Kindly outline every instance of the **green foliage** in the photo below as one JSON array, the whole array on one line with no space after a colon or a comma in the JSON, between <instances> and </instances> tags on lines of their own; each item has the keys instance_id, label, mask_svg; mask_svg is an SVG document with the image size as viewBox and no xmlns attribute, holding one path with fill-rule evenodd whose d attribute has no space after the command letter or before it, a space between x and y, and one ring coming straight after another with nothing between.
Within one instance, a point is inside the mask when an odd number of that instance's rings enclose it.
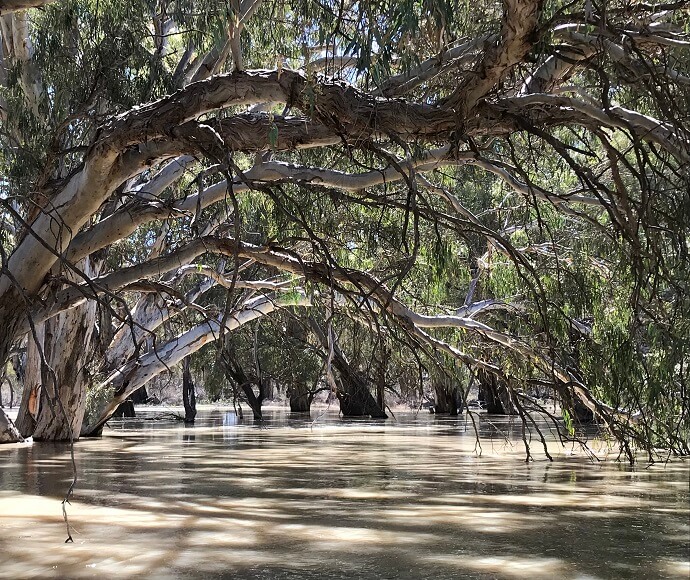
<instances>
[{"instance_id":1,"label":"green foliage","mask_svg":"<svg viewBox=\"0 0 690 580\"><path fill-rule=\"evenodd\" d=\"M552 370L558 366L588 388L593 398L643 422L624 426L645 446L688 440L687 370L690 327L689 256L690 192L686 169L658 143L649 143L614 111L626 109L662 120L657 131L677 131L679 149L686 145L688 47L673 36L643 55L628 27L638 6L622 1L608 2L606 21L597 28L586 13L599 7L583 2L545 2L535 43L520 64L510 68L465 119L459 109L447 110L450 128L430 143L411 133L361 135L335 114L319 116L326 86L313 61L320 57L353 56L354 70L326 66L325 75L345 80L376 104L394 77L407 73L423 62L444 64L439 71L402 92L406 103L444 107L461 80L481 71L479 55L500 45L495 38L480 40L463 65L443 61L444 50L501 31L502 3L447 0L263 1L240 35L245 68L303 68L306 79L302 93L262 113L269 125L267 150L251 153L199 149L197 161L155 200L132 200L135 185L145 183L168 158L119 187L85 227L115 211L139 212L167 206L265 158L302 166L299 178L253 183L250 190L210 207L177 215L166 223L167 252L191 241L210 221L218 221L216 233L281 250L339 272L339 280L319 279L324 295L332 288L353 301L332 318L344 348L358 369L371 374L380 348L392 350L391 371L402 391L413 392L430 369L455 365L445 358L452 348L494 365L516 385L549 384L560 398L565 387ZM194 76L185 66L226 49L229 31L237 22L236 3L217 0L61 0L31 13L30 40L36 52L29 62L8 63L1 82L0 189L4 206L29 217L80 167L104 120L175 91ZM296 382L316 383L322 362L309 345L286 332L299 312L283 312L239 330L227 343L244 368L259 366L285 388ZM582 99L580 110L601 109L582 122L539 121L552 105L540 103L539 108L498 106L520 94L520 85L566 45L565 29L585 35L607 31L586 67L574 61L555 97ZM474 318L537 354L527 356L481 333L461 328L429 329L428 335L446 348L443 356L374 303L370 295L342 278L355 270L374 277L415 313L453 315L468 302L493 301L500 305ZM279 152L283 115L328 125L343 140L338 146ZM161 340L204 318L242 304L252 293L215 287L173 323L156 331ZM164 224L154 220L107 249L107 272L146 261ZM326 186L308 167L353 174L404 171L406 177L355 191ZM195 372L202 373L209 396L228 396L227 383L209 347L194 355ZM443 163L420 180L407 162L442 144L449 146ZM255 264L244 264L247 279L275 279L305 286L306 280ZM246 110L229 107L200 117L208 125ZM474 115L490 117L485 133L470 135ZM33 78L43 88L34 103L24 86ZM673 69L681 81L663 83L653 73ZM176 283L175 292L187 292L198 278L192 275ZM8 255L17 238L3 228L2 248ZM599 118L612 113L617 127L598 127ZM235 65L230 54L213 72L227 72ZM562 416L571 435L576 418L565 408ZM603 49L622 35L622 54ZM204 263L216 268L223 263L219 257L203 256ZM670 15L669 20L687 29L681 15ZM375 113L361 123L377 128ZM563 107L561 113L575 115L576 107Z\"/></svg>"}]
</instances>

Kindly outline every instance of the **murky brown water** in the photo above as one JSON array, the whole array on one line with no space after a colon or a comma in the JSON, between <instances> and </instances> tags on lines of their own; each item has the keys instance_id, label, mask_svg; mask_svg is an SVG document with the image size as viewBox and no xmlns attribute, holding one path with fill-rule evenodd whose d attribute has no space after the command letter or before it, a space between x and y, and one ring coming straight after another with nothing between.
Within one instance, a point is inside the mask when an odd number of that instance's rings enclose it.
<instances>
[{"instance_id":1,"label":"murky brown water","mask_svg":"<svg viewBox=\"0 0 690 580\"><path fill-rule=\"evenodd\" d=\"M217 409L203 413L197 426L186 428L178 423L135 420L118 424L101 439L80 441L76 447L80 479L69 511L75 543L66 545L60 501L70 478L69 453L66 445L0 446L0 577L141 577L154 578L223 577L246 578L393 578L687 578L690 573L689 464L680 462L633 469L612 460L595 464L582 454L561 451L552 464L534 446L536 461L526 464L517 421L483 421L483 454L476 455L474 434L463 419L401 414L396 422L343 422L329 413L314 423L287 420L283 411L272 411L265 426L235 425L234 416Z\"/></svg>"}]
</instances>

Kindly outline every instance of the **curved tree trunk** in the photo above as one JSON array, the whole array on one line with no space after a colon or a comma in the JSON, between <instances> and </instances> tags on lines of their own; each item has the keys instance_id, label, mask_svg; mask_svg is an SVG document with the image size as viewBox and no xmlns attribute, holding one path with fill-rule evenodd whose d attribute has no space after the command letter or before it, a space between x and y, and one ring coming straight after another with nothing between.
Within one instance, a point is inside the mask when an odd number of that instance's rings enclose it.
<instances>
[{"instance_id":1,"label":"curved tree trunk","mask_svg":"<svg viewBox=\"0 0 690 580\"><path fill-rule=\"evenodd\" d=\"M196 326L179 336L172 339L151 352L146 353L137 359L131 361L111 374L101 386L113 386L115 394L112 399L101 409L97 418L83 430L82 435L99 436L103 426L120 403L151 379L200 349L205 345L218 339L220 335L220 320L211 320ZM251 301L227 320L225 330L231 331L251 321L273 312L281 306L311 306L310 298L298 293L294 295L278 298L262 297Z\"/></svg>"},{"instance_id":2,"label":"curved tree trunk","mask_svg":"<svg viewBox=\"0 0 690 580\"><path fill-rule=\"evenodd\" d=\"M224 345L221 357L221 363L227 379L237 385L235 388L239 388L242 392L247 403L251 409L255 420L262 421L263 419L261 407L265 396L265 392L263 386L257 377L249 377L234 356L231 348ZM258 396L254 391L254 385L258 385Z\"/></svg>"},{"instance_id":3,"label":"curved tree trunk","mask_svg":"<svg viewBox=\"0 0 690 580\"><path fill-rule=\"evenodd\" d=\"M4 15L13 12L17 12L33 8L42 7L56 0L3 0L0 4L0 15Z\"/></svg>"},{"instance_id":4,"label":"curved tree trunk","mask_svg":"<svg viewBox=\"0 0 690 580\"><path fill-rule=\"evenodd\" d=\"M364 376L351 367L335 340L331 345L318 323L310 316L309 321L312 329L321 343L323 348L327 350L332 346L332 357L331 364L337 371L341 380L341 385L336 392L342 414L347 417L357 417L368 416L379 419L388 419L387 415L377 403L370 391L368 382Z\"/></svg>"}]
</instances>

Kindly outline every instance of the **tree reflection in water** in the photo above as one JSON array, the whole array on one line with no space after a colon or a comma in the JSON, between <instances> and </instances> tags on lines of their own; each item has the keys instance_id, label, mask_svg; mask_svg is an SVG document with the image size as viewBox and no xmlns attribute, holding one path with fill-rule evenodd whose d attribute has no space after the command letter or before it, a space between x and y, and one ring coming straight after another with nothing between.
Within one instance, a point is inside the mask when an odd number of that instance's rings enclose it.
<instances>
[{"instance_id":1,"label":"tree reflection in water","mask_svg":"<svg viewBox=\"0 0 690 580\"><path fill-rule=\"evenodd\" d=\"M225 410L201 412L194 428L171 422L126 421L99 440L81 440L76 447L80 479L70 514L76 544L64 544L60 500L70 478L67 446L46 444L0 447L0 574L9 577L84 577L103 574L155 577L326 578L541 578L688 577L689 565L688 484L690 466L681 462L632 469L612 459L594 463L578 450L551 450L558 456L553 464L542 458L526 464L517 421L502 419L482 420L482 456L475 454L475 437L463 418L401 414L396 422L342 421L330 413L313 423L304 419L288 420L282 411L270 410L260 430L250 423L231 425Z\"/></svg>"}]
</instances>

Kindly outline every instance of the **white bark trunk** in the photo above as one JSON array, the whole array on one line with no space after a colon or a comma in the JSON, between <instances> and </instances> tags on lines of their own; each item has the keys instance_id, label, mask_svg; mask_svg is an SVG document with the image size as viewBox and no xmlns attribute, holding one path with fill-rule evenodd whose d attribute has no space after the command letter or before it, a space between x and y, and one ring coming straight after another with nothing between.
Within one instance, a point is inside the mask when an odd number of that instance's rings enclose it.
<instances>
[{"instance_id":1,"label":"white bark trunk","mask_svg":"<svg viewBox=\"0 0 690 580\"><path fill-rule=\"evenodd\" d=\"M4 410L0 407L0 443L13 443L22 441L22 437L18 430L9 417L5 414Z\"/></svg>"},{"instance_id":2,"label":"white bark trunk","mask_svg":"<svg viewBox=\"0 0 690 580\"><path fill-rule=\"evenodd\" d=\"M99 388L111 387L115 389L116 394L93 424L84 429L84 434L95 434L112 415L115 410L128 396L160 373L175 365L207 344L218 339L221 331L221 320L217 319L200 324L179 336L112 373ZM311 306L311 300L305 295L300 293L294 296L286 296L274 299L262 297L250 302L226 321L225 332L231 331L256 319L271 313L280 308L291 306Z\"/></svg>"},{"instance_id":3,"label":"white bark trunk","mask_svg":"<svg viewBox=\"0 0 690 580\"><path fill-rule=\"evenodd\" d=\"M117 331L105 354L104 369L109 372L127 363L130 357L136 352L137 346L141 347L146 341L161 325L186 309L186 304L182 302L176 303L173 308L169 307L159 295L150 294L142 297L138 302L132 313L132 321L124 324ZM215 280L209 279L199 284L185 296L185 302L191 303L215 285Z\"/></svg>"}]
</instances>

